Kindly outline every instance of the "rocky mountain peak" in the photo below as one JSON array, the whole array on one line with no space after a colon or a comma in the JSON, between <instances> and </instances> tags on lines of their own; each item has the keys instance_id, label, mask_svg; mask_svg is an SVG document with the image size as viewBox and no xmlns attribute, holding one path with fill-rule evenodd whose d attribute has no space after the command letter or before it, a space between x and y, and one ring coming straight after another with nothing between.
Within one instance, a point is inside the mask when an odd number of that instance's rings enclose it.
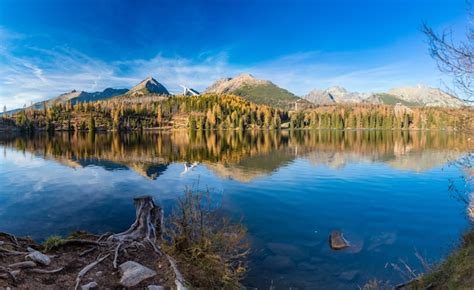
<instances>
[{"instance_id":1,"label":"rocky mountain peak","mask_svg":"<svg viewBox=\"0 0 474 290\"><path fill-rule=\"evenodd\" d=\"M127 94L138 94L143 95L150 94L154 94L169 95L169 93L167 89L160 83L155 79L153 77L149 76L142 81L131 89Z\"/></svg>"},{"instance_id":2,"label":"rocky mountain peak","mask_svg":"<svg viewBox=\"0 0 474 290\"><path fill-rule=\"evenodd\" d=\"M362 101L367 96L361 93L355 92L351 92L347 91L344 87L338 86L333 86L323 90L318 90L316 89L311 91L308 95L303 97L314 104L323 105L338 103L358 103Z\"/></svg>"},{"instance_id":3,"label":"rocky mountain peak","mask_svg":"<svg viewBox=\"0 0 474 290\"><path fill-rule=\"evenodd\" d=\"M454 96L440 89L431 87L422 84L418 84L414 86L408 86L393 88L388 91L389 94L397 96L402 99L408 102L416 103L420 104L424 106L433 107L449 107L458 108L466 105L466 103Z\"/></svg>"},{"instance_id":4,"label":"rocky mountain peak","mask_svg":"<svg viewBox=\"0 0 474 290\"><path fill-rule=\"evenodd\" d=\"M271 83L265 80L261 80L256 78L248 73L243 73L231 78L224 78L217 81L205 90L206 93L215 93L220 94L231 93L240 88L244 86L263 85Z\"/></svg>"},{"instance_id":5,"label":"rocky mountain peak","mask_svg":"<svg viewBox=\"0 0 474 290\"><path fill-rule=\"evenodd\" d=\"M456 97L437 88L430 87L424 84L416 84L418 85L393 88L387 92L377 93L367 93L351 92L340 86L334 86L324 90L313 90L303 98L315 104L320 105L339 103L358 103L381 104L394 105L399 103L406 106L448 107L455 108L466 106L466 103Z\"/></svg>"}]
</instances>

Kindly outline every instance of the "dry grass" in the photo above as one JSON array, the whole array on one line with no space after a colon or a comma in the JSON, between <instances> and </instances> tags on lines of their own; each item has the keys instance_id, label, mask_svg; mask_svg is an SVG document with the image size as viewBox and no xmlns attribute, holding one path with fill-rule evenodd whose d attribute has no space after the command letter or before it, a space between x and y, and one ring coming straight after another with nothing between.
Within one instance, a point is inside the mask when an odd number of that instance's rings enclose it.
<instances>
[{"instance_id":1,"label":"dry grass","mask_svg":"<svg viewBox=\"0 0 474 290\"><path fill-rule=\"evenodd\" d=\"M474 289L474 230L464 234L461 246L456 250L443 262L431 272L424 275L415 283L411 284L407 289L424 289L428 287L431 289Z\"/></svg>"},{"instance_id":2,"label":"dry grass","mask_svg":"<svg viewBox=\"0 0 474 290\"><path fill-rule=\"evenodd\" d=\"M186 280L195 287L204 289L221 288L239 288L246 271L246 259L250 248L246 236L248 231L239 223L233 223L226 219L219 216L216 210L212 208L208 193L199 193L195 194L190 191L186 191L184 196L179 199L177 207L170 218L166 236L167 241L165 247L169 254L176 258Z\"/></svg>"}]
</instances>

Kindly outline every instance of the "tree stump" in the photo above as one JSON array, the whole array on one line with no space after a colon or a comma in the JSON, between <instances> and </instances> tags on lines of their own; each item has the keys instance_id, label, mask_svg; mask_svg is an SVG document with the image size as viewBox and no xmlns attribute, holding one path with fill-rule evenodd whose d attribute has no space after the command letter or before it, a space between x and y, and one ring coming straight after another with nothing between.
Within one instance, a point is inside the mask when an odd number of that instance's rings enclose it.
<instances>
[{"instance_id":1,"label":"tree stump","mask_svg":"<svg viewBox=\"0 0 474 290\"><path fill-rule=\"evenodd\" d=\"M133 241L143 242L143 241L155 243L157 238L161 239L162 231L161 227L162 223L163 213L161 208L155 204L151 196L144 196L140 197L134 198L134 203L136 210L136 219L129 229L124 232L112 235L108 238L114 240L123 242L128 241L128 242Z\"/></svg>"}]
</instances>

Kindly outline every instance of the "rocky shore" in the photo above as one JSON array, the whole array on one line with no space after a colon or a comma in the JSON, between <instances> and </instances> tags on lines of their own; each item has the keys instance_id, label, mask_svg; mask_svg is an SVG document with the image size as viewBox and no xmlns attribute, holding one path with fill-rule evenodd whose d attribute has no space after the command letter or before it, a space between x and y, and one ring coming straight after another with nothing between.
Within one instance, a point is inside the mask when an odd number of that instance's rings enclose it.
<instances>
[{"instance_id":1,"label":"rocky shore","mask_svg":"<svg viewBox=\"0 0 474 290\"><path fill-rule=\"evenodd\" d=\"M66 239L54 238L48 240L41 245L28 237L19 237L6 233L0 233L0 289L84 289L105 289L118 288L141 289L161 289L168 288L186 289L185 283L174 259L163 251L160 245L162 241L162 209L155 205L151 197L146 196L134 199L136 210L136 220L127 231L118 234L108 233L99 236L81 232L74 233Z\"/></svg>"}]
</instances>

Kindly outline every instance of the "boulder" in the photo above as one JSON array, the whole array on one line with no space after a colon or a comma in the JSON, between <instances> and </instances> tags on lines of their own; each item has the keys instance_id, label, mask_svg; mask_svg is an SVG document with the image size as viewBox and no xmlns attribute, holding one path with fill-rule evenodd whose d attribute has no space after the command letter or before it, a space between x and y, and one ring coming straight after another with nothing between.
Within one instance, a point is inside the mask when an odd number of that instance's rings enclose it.
<instances>
[{"instance_id":1,"label":"boulder","mask_svg":"<svg viewBox=\"0 0 474 290\"><path fill-rule=\"evenodd\" d=\"M349 244L345 239L343 235L340 231L332 231L330 235L329 241L330 243L330 247L335 250L340 250L349 247Z\"/></svg>"},{"instance_id":2,"label":"boulder","mask_svg":"<svg viewBox=\"0 0 474 290\"><path fill-rule=\"evenodd\" d=\"M137 285L144 280L152 277L156 275L156 272L136 262L132 261L127 261L119 266L121 275L120 284L126 287L133 287Z\"/></svg>"},{"instance_id":3,"label":"boulder","mask_svg":"<svg viewBox=\"0 0 474 290\"><path fill-rule=\"evenodd\" d=\"M42 253L31 248L28 248L29 253L30 252L26 257L26 259L29 259L37 263L42 265L47 266L51 263L51 259L46 255Z\"/></svg>"},{"instance_id":4,"label":"boulder","mask_svg":"<svg viewBox=\"0 0 474 290\"><path fill-rule=\"evenodd\" d=\"M164 290L164 287L163 286L155 285L149 285L147 289L150 290Z\"/></svg>"}]
</instances>

